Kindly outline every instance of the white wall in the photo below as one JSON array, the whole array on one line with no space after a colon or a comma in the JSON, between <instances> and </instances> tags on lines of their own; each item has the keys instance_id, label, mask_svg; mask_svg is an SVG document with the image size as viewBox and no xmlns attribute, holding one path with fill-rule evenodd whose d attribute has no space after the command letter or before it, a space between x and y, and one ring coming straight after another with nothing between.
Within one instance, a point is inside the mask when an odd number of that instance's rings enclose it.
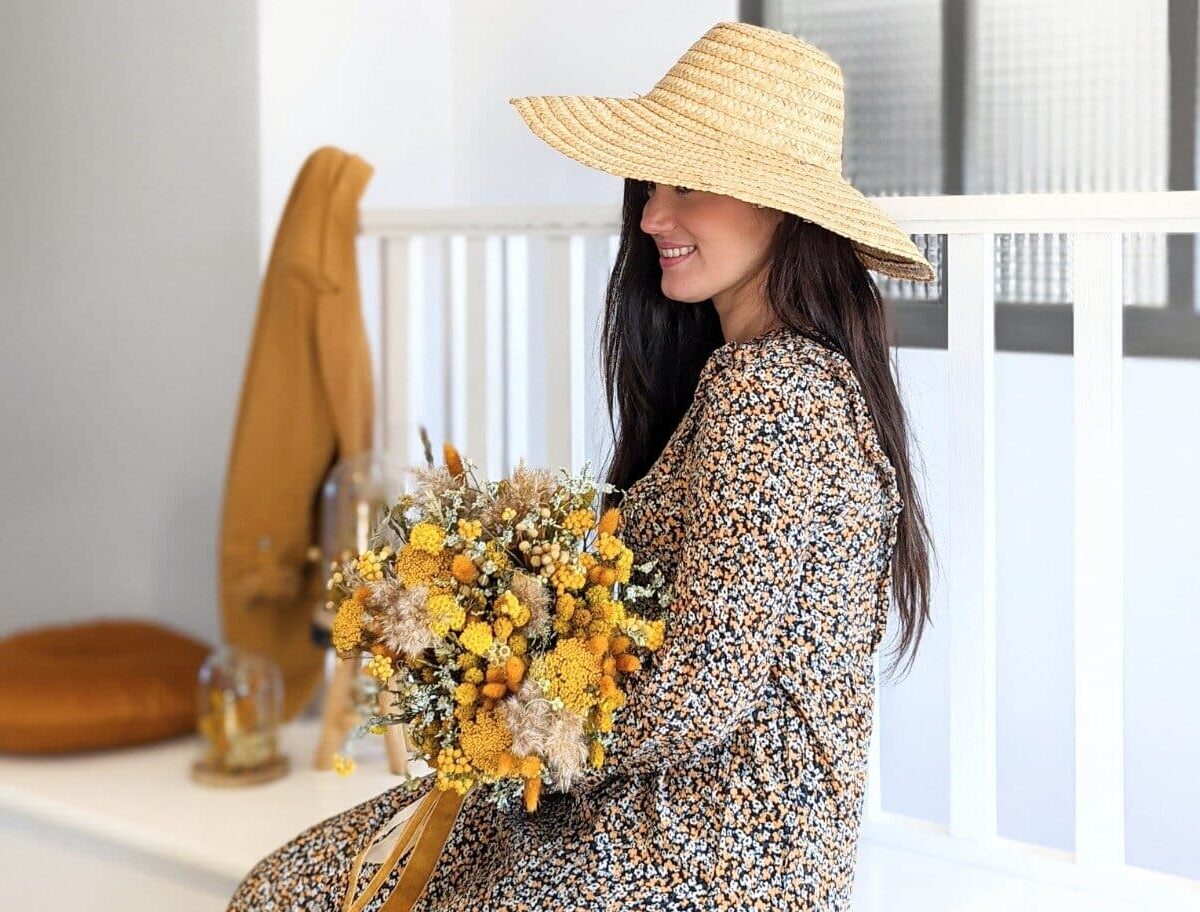
<instances>
[{"instance_id":1,"label":"white wall","mask_svg":"<svg viewBox=\"0 0 1200 912\"><path fill-rule=\"evenodd\" d=\"M263 259L295 173L309 151L326 142L363 155L377 170L363 197L363 207L410 207L564 202L618 203L621 179L588 169L547 147L527 129L507 98L523 94L589 93L627 96L646 92L702 32L718 21L737 18L737 0L677 0L647 5L624 0L598 5L557 3L546 0L454 0L437 4L341 3L331 0L260 0Z\"/></svg>"},{"instance_id":2,"label":"white wall","mask_svg":"<svg viewBox=\"0 0 1200 912\"><path fill-rule=\"evenodd\" d=\"M4 187L0 216L0 304L5 318L0 340L0 492L0 574L6 580L0 634L35 624L111 615L152 616L208 639L216 637L215 555L219 499L257 289L258 183L255 9L237 0L210 3L68 2L61 0L8 0L0 6L0 166Z\"/></svg>"}]
</instances>

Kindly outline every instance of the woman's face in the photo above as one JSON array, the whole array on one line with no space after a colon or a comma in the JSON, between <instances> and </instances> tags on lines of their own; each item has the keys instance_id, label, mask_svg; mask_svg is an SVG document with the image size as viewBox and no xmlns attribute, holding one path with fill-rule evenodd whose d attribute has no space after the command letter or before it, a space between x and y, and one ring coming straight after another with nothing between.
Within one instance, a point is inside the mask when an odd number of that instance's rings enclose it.
<instances>
[{"instance_id":1,"label":"woman's face","mask_svg":"<svg viewBox=\"0 0 1200 912\"><path fill-rule=\"evenodd\" d=\"M758 208L742 200L712 192L648 183L646 199L640 225L641 229L652 237L659 248L663 295L675 301L697 303L711 298L722 317L742 308L753 310L763 305L763 283L768 267L771 239L782 212L768 208ZM695 248L682 256L666 257L663 252L678 253L674 248Z\"/></svg>"}]
</instances>

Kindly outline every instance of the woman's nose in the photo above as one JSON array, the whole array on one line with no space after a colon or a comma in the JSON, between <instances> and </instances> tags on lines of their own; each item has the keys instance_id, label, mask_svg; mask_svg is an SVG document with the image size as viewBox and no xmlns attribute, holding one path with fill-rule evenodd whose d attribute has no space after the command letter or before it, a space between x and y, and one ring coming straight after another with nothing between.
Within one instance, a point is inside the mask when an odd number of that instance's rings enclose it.
<instances>
[{"instance_id":1,"label":"woman's nose","mask_svg":"<svg viewBox=\"0 0 1200 912\"><path fill-rule=\"evenodd\" d=\"M643 231L650 235L664 234L671 230L674 224L674 219L670 209L670 205L663 200L664 195L658 195L657 198L652 198L647 201L644 208L640 226Z\"/></svg>"}]
</instances>

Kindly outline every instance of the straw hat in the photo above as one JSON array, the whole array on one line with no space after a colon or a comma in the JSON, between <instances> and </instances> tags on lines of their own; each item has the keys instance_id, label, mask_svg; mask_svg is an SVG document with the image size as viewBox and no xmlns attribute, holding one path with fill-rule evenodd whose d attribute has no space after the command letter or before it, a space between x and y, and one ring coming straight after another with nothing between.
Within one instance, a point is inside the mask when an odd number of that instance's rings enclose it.
<instances>
[{"instance_id":1,"label":"straw hat","mask_svg":"<svg viewBox=\"0 0 1200 912\"><path fill-rule=\"evenodd\" d=\"M633 98L557 95L509 98L531 130L549 145L584 164L618 176L714 192L798 215L850 239L861 261L870 269L898 278L927 282L936 279L934 270L905 232L881 209L842 177L843 81L840 67L818 47L785 32L728 20L712 26L647 94Z\"/></svg>"}]
</instances>

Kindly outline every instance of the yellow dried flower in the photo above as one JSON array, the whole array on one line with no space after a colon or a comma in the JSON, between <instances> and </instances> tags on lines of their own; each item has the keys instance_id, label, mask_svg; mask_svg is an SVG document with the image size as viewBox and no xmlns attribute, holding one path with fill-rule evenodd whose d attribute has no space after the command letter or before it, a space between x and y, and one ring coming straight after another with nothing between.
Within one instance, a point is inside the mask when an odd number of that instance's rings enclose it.
<instances>
[{"instance_id":1,"label":"yellow dried flower","mask_svg":"<svg viewBox=\"0 0 1200 912\"><path fill-rule=\"evenodd\" d=\"M460 641L464 648L479 656L484 656L492 646L493 638L491 627L486 621L471 621L460 635Z\"/></svg>"},{"instance_id":2,"label":"yellow dried flower","mask_svg":"<svg viewBox=\"0 0 1200 912\"><path fill-rule=\"evenodd\" d=\"M563 521L563 526L575 535L581 537L594 525L594 518L593 511L589 509L578 509L570 512Z\"/></svg>"},{"instance_id":3,"label":"yellow dried flower","mask_svg":"<svg viewBox=\"0 0 1200 912\"><path fill-rule=\"evenodd\" d=\"M521 758L520 763L520 773L523 778L533 778L539 776L541 772L542 764L540 757L534 753Z\"/></svg>"},{"instance_id":4,"label":"yellow dried flower","mask_svg":"<svg viewBox=\"0 0 1200 912\"><path fill-rule=\"evenodd\" d=\"M509 638L509 644L512 654L516 656L524 656L528 649L528 640L525 634L520 632L515 632Z\"/></svg>"},{"instance_id":5,"label":"yellow dried flower","mask_svg":"<svg viewBox=\"0 0 1200 912\"><path fill-rule=\"evenodd\" d=\"M390 657L385 655L376 655L371 658L366 667L368 674L385 683L391 678L394 673L394 669L392 661Z\"/></svg>"},{"instance_id":6,"label":"yellow dried flower","mask_svg":"<svg viewBox=\"0 0 1200 912\"><path fill-rule=\"evenodd\" d=\"M475 683L465 681L457 685L454 692L454 697L457 704L462 705L475 703L478 699L479 693Z\"/></svg>"},{"instance_id":7,"label":"yellow dried flower","mask_svg":"<svg viewBox=\"0 0 1200 912\"><path fill-rule=\"evenodd\" d=\"M473 541L477 539L482 532L482 523L478 520L459 519L457 523L458 534L467 541Z\"/></svg>"},{"instance_id":8,"label":"yellow dried flower","mask_svg":"<svg viewBox=\"0 0 1200 912\"><path fill-rule=\"evenodd\" d=\"M372 550L367 550L358 555L354 562L356 571L366 580L371 581L382 580L384 575L382 568L383 559L386 555L378 554Z\"/></svg>"},{"instance_id":9,"label":"yellow dried flower","mask_svg":"<svg viewBox=\"0 0 1200 912\"><path fill-rule=\"evenodd\" d=\"M356 598L343 599L333 622L331 633L333 645L340 652L349 652L358 648L360 639L364 612L363 606Z\"/></svg>"},{"instance_id":10,"label":"yellow dried flower","mask_svg":"<svg viewBox=\"0 0 1200 912\"><path fill-rule=\"evenodd\" d=\"M379 735L385 734L387 730L387 726L382 724L373 724L368 727L368 732L372 734Z\"/></svg>"},{"instance_id":11,"label":"yellow dried flower","mask_svg":"<svg viewBox=\"0 0 1200 912\"><path fill-rule=\"evenodd\" d=\"M550 578L557 591L562 592L579 590L586 582L586 576L584 571L569 564L563 564L555 569Z\"/></svg>"},{"instance_id":12,"label":"yellow dried flower","mask_svg":"<svg viewBox=\"0 0 1200 912\"><path fill-rule=\"evenodd\" d=\"M426 604L431 629L439 636L445 638L450 630L461 630L466 620L465 609L453 595L438 593L428 598Z\"/></svg>"},{"instance_id":13,"label":"yellow dried flower","mask_svg":"<svg viewBox=\"0 0 1200 912\"><path fill-rule=\"evenodd\" d=\"M662 618L646 622L647 638L646 646L649 650L654 651L658 649L662 645L664 637L664 626L665 622Z\"/></svg>"},{"instance_id":14,"label":"yellow dried flower","mask_svg":"<svg viewBox=\"0 0 1200 912\"><path fill-rule=\"evenodd\" d=\"M515 618L519 614L520 603L515 594L511 590L507 590L496 598L494 605L495 609L498 614L512 618Z\"/></svg>"},{"instance_id":15,"label":"yellow dried flower","mask_svg":"<svg viewBox=\"0 0 1200 912\"><path fill-rule=\"evenodd\" d=\"M558 596L556 600L556 611L559 616L566 620L570 620L576 608L576 598L567 592Z\"/></svg>"},{"instance_id":16,"label":"yellow dried flower","mask_svg":"<svg viewBox=\"0 0 1200 912\"><path fill-rule=\"evenodd\" d=\"M456 447L448 442L443 442L443 456L445 463L450 475L454 477L460 477L464 475L465 471L461 457Z\"/></svg>"},{"instance_id":17,"label":"yellow dried flower","mask_svg":"<svg viewBox=\"0 0 1200 912\"><path fill-rule=\"evenodd\" d=\"M513 633L513 623L509 618L501 616L497 618L493 623L493 630L496 637L502 640L506 639Z\"/></svg>"},{"instance_id":18,"label":"yellow dried flower","mask_svg":"<svg viewBox=\"0 0 1200 912\"><path fill-rule=\"evenodd\" d=\"M561 698L566 708L584 715L594 706L597 700L597 690L601 676L600 659L589 651L585 643L577 638L561 639L550 653L533 658L526 675L532 679L544 678L550 682L548 696Z\"/></svg>"},{"instance_id":19,"label":"yellow dried flower","mask_svg":"<svg viewBox=\"0 0 1200 912\"><path fill-rule=\"evenodd\" d=\"M464 794L474 782L470 774L470 763L461 749L457 748L443 748L438 752L435 762L437 772L435 785L441 790L455 790L460 794Z\"/></svg>"},{"instance_id":20,"label":"yellow dried flower","mask_svg":"<svg viewBox=\"0 0 1200 912\"><path fill-rule=\"evenodd\" d=\"M474 582L479 575L479 569L469 555L457 552L452 559L451 568L451 573L454 578L461 583L468 584Z\"/></svg>"},{"instance_id":21,"label":"yellow dried flower","mask_svg":"<svg viewBox=\"0 0 1200 912\"><path fill-rule=\"evenodd\" d=\"M455 716L461 721L467 721L474 718L476 711L476 704L472 703L468 704L461 704L457 705L454 711Z\"/></svg>"},{"instance_id":22,"label":"yellow dried flower","mask_svg":"<svg viewBox=\"0 0 1200 912\"><path fill-rule=\"evenodd\" d=\"M338 753L333 756L333 769L339 776L348 776L355 770L356 766L355 761L351 758L342 754Z\"/></svg>"},{"instance_id":23,"label":"yellow dried flower","mask_svg":"<svg viewBox=\"0 0 1200 912\"><path fill-rule=\"evenodd\" d=\"M493 541L489 541L485 547L485 560L491 560L501 572L511 569L511 560L505 551L502 546Z\"/></svg>"},{"instance_id":24,"label":"yellow dried flower","mask_svg":"<svg viewBox=\"0 0 1200 912\"><path fill-rule=\"evenodd\" d=\"M503 719L493 712L478 712L472 722L463 722L461 726L460 744L464 753L474 766L485 773L497 773L500 755L512 746L512 735Z\"/></svg>"},{"instance_id":25,"label":"yellow dried flower","mask_svg":"<svg viewBox=\"0 0 1200 912\"><path fill-rule=\"evenodd\" d=\"M616 532L618 527L621 516L620 508L616 507L611 507L603 513L597 527L599 532L603 534L611 534Z\"/></svg>"},{"instance_id":26,"label":"yellow dried flower","mask_svg":"<svg viewBox=\"0 0 1200 912\"><path fill-rule=\"evenodd\" d=\"M601 732L611 732L613 725L613 711L600 705L595 711L595 724L597 729Z\"/></svg>"},{"instance_id":27,"label":"yellow dried flower","mask_svg":"<svg viewBox=\"0 0 1200 912\"><path fill-rule=\"evenodd\" d=\"M479 667L473 667L466 670L464 674L464 680L473 683L481 683L484 679L484 673Z\"/></svg>"},{"instance_id":28,"label":"yellow dried flower","mask_svg":"<svg viewBox=\"0 0 1200 912\"><path fill-rule=\"evenodd\" d=\"M605 751L602 743L598 741L592 741L589 746L589 762L593 768L598 768L602 767L605 757Z\"/></svg>"},{"instance_id":29,"label":"yellow dried flower","mask_svg":"<svg viewBox=\"0 0 1200 912\"><path fill-rule=\"evenodd\" d=\"M585 599L589 606L594 607L599 604L607 601L611 598L611 594L608 588L602 585L590 585L585 592Z\"/></svg>"},{"instance_id":30,"label":"yellow dried flower","mask_svg":"<svg viewBox=\"0 0 1200 912\"><path fill-rule=\"evenodd\" d=\"M499 755L497 762L497 773L501 776L511 776L519 773L520 765L520 759L510 751L506 750Z\"/></svg>"},{"instance_id":31,"label":"yellow dried flower","mask_svg":"<svg viewBox=\"0 0 1200 912\"><path fill-rule=\"evenodd\" d=\"M445 538L445 531L438 525L428 522L420 522L415 525L410 532L408 545L418 550L424 551L432 555L438 555L444 546Z\"/></svg>"},{"instance_id":32,"label":"yellow dried flower","mask_svg":"<svg viewBox=\"0 0 1200 912\"><path fill-rule=\"evenodd\" d=\"M413 588L430 580L440 569L439 558L435 555L413 546L411 542L403 547L397 556L395 568L397 576L406 587Z\"/></svg>"}]
</instances>

